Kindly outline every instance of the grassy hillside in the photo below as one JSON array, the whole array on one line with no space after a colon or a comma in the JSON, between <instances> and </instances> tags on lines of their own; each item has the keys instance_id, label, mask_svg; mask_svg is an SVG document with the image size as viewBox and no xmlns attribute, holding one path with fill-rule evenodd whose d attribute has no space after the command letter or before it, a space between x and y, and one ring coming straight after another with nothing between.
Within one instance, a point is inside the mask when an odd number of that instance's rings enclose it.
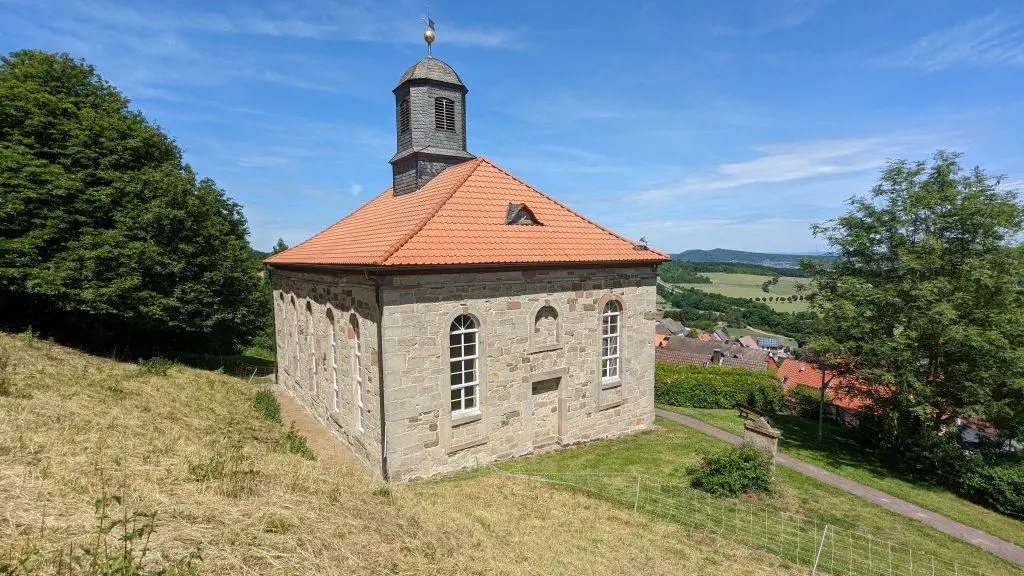
<instances>
[{"instance_id":1,"label":"grassy hillside","mask_svg":"<svg viewBox=\"0 0 1024 576\"><path fill-rule=\"evenodd\" d=\"M773 267L792 268L797 268L799 260L810 256L804 255L765 253L759 253L717 248L709 250L703 250L693 249L672 255L673 260L696 262L731 262L751 264ZM824 258L816 255L811 257Z\"/></svg>"},{"instance_id":2,"label":"grassy hillside","mask_svg":"<svg viewBox=\"0 0 1024 576\"><path fill-rule=\"evenodd\" d=\"M764 292L761 287L766 280L770 280L772 276L766 276L746 274L718 273L708 272L702 274L710 279L712 283L699 283L679 284L679 286L696 288L700 290L737 298L754 299L764 297L787 297L796 294L796 284L801 283L806 284L809 280L800 278L780 277L778 284L770 286L768 294ZM771 307L777 311L788 312L804 311L809 307L807 302L774 302L766 302Z\"/></svg>"},{"instance_id":3,"label":"grassy hillside","mask_svg":"<svg viewBox=\"0 0 1024 576\"><path fill-rule=\"evenodd\" d=\"M199 552L198 570L204 574L579 574L583 557L588 575L655 574L731 574L804 573L783 560L709 536L689 536L682 527L633 514L631 510L576 493L518 479L472 473L425 484L384 486L342 455L331 441L310 441L317 458L312 462L289 450L283 425L264 419L251 405L257 386L219 374L174 366L162 377L159 366L146 370L41 342L0 334L0 357L9 358L0 389L0 566L23 559L27 562L14 573L53 573L58 556L96 541L94 502L105 493L123 497L123 508L110 499L109 514L117 519L136 510L156 513L148 563L154 567Z\"/></svg>"}]
</instances>

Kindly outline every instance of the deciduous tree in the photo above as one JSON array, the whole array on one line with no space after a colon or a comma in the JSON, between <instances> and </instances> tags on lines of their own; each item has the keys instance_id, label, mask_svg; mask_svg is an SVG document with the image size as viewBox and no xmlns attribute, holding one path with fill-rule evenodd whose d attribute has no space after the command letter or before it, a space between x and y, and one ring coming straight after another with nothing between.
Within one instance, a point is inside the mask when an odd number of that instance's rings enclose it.
<instances>
[{"instance_id":1,"label":"deciduous tree","mask_svg":"<svg viewBox=\"0 0 1024 576\"><path fill-rule=\"evenodd\" d=\"M960 166L958 153L938 152L930 162L892 161L869 196L852 198L849 213L814 228L815 234L827 240L837 258L832 263L807 262L817 292L811 303L822 319L819 336L812 339L815 351L854 359L845 369L847 379L880 410L886 438L898 452L906 450L911 442L954 426L958 417L988 422L1010 437L1020 438L1024 429L1024 248L1019 244L1024 223L1024 207L1016 193L1002 188L1000 179L978 168L967 170Z\"/></svg>"},{"instance_id":2,"label":"deciduous tree","mask_svg":"<svg viewBox=\"0 0 1024 576\"><path fill-rule=\"evenodd\" d=\"M128 98L103 79L92 66L66 55L26 50L0 58L0 228L0 322L11 327L28 324L64 340L100 347L128 346L135 350L172 349L227 349L246 341L269 320L269 304L260 286L259 265L252 257L247 239L247 223L241 209L212 180L198 178L172 139L130 107Z\"/></svg>"}]
</instances>

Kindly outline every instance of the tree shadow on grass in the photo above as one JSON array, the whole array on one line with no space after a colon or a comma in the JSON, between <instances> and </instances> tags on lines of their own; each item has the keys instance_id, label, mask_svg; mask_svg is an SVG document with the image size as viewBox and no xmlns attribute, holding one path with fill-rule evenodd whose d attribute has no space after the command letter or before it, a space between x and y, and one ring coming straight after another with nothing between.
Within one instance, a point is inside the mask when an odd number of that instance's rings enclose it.
<instances>
[{"instance_id":1,"label":"tree shadow on grass","mask_svg":"<svg viewBox=\"0 0 1024 576\"><path fill-rule=\"evenodd\" d=\"M843 466L865 470L877 476L886 477L901 477L896 471L885 465L877 451L872 447L854 430L828 423L824 425L821 441L818 437L818 422L798 415L785 413L775 415L772 421L773 426L783 432L778 445L783 452L812 452L829 467L839 468Z\"/></svg>"}]
</instances>

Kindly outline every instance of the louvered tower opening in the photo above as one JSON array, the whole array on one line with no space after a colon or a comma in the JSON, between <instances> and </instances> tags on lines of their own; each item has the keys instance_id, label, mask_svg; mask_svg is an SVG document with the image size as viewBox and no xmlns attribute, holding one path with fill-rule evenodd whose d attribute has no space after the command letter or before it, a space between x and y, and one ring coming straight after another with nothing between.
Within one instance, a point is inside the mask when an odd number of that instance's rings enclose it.
<instances>
[{"instance_id":1,"label":"louvered tower opening","mask_svg":"<svg viewBox=\"0 0 1024 576\"><path fill-rule=\"evenodd\" d=\"M411 123L409 99L407 98L400 101L398 112L398 123L399 133L404 133L409 131Z\"/></svg>"},{"instance_id":2,"label":"louvered tower opening","mask_svg":"<svg viewBox=\"0 0 1024 576\"><path fill-rule=\"evenodd\" d=\"M453 100L446 98L440 97L435 99L435 125L438 130L455 131L455 105Z\"/></svg>"}]
</instances>

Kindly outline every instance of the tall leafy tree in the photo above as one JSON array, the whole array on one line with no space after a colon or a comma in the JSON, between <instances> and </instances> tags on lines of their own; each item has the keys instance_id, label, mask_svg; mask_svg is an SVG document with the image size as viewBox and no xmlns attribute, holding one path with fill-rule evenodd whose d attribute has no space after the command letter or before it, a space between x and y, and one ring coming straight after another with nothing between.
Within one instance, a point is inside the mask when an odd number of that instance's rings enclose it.
<instances>
[{"instance_id":1,"label":"tall leafy tree","mask_svg":"<svg viewBox=\"0 0 1024 576\"><path fill-rule=\"evenodd\" d=\"M0 57L0 223L0 321L10 326L29 324L64 339L100 347L125 346L138 350L169 349L227 349L246 341L269 315L258 275L259 265L252 259L247 239L247 224L241 209L211 180L197 178L174 141L129 106L129 100L86 63L65 55L26 50Z\"/></svg>"},{"instance_id":2,"label":"tall leafy tree","mask_svg":"<svg viewBox=\"0 0 1024 576\"><path fill-rule=\"evenodd\" d=\"M1021 438L1024 427L1024 248L1020 246L1024 209L1016 193L1001 188L1001 180L978 168L967 170L960 166L958 154L939 151L930 162L892 161L868 197L852 197L848 214L814 228L814 232L828 241L838 258L830 264L807 262L817 291L812 304L823 320L813 345L818 354L847 359L840 365L853 392L868 396L880 414L887 442L900 454L913 450L913 443L937 436L954 426L958 417L990 423L1008 436Z\"/></svg>"}]
</instances>

